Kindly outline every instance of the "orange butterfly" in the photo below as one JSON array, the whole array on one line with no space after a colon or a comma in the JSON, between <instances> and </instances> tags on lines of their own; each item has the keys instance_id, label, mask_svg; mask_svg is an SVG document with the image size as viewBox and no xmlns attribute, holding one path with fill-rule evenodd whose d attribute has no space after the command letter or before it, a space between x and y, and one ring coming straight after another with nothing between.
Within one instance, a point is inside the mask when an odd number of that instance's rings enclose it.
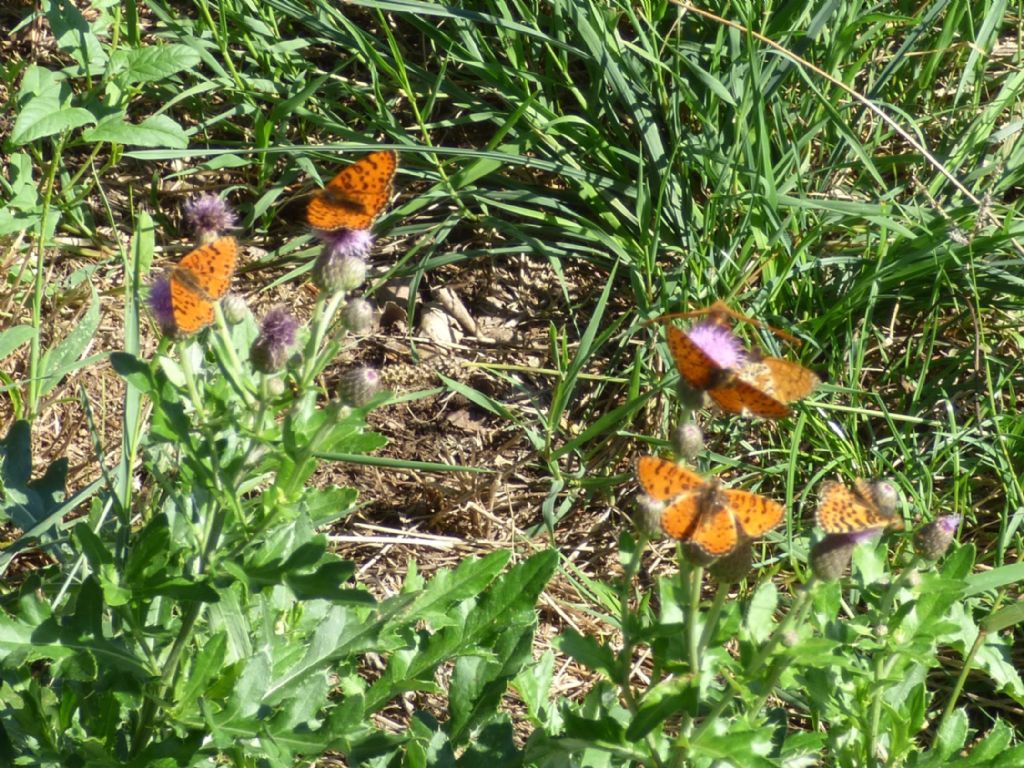
<instances>
[{"instance_id":1,"label":"orange butterfly","mask_svg":"<svg viewBox=\"0 0 1024 768\"><path fill-rule=\"evenodd\" d=\"M821 498L816 513L816 520L819 526L829 534L848 534L884 529L888 527L903 529L903 522L899 517L884 511L874 485L862 479L857 479L852 489L838 482L828 482L822 487Z\"/></svg>"},{"instance_id":2,"label":"orange butterfly","mask_svg":"<svg viewBox=\"0 0 1024 768\"><path fill-rule=\"evenodd\" d=\"M777 526L783 518L785 509L779 504L758 494L740 490L722 489L717 479L707 480L699 475L672 462L652 456L645 456L638 459L637 476L644 491L655 500L668 503L661 513L661 526L666 534L676 539L691 542L710 556L717 557L731 553L739 543L741 536L752 538L759 536Z\"/></svg>"},{"instance_id":3,"label":"orange butterfly","mask_svg":"<svg viewBox=\"0 0 1024 768\"><path fill-rule=\"evenodd\" d=\"M387 204L391 191L391 182L397 166L397 155L393 150L374 151L342 170L330 180L324 188L315 193L307 208L307 221L311 227L325 231L333 231L341 229L363 230L368 229Z\"/></svg>"},{"instance_id":4,"label":"orange butterfly","mask_svg":"<svg viewBox=\"0 0 1024 768\"><path fill-rule=\"evenodd\" d=\"M701 313L711 313L712 320L692 329L689 335L670 324L667 330L669 350L682 377L692 388L706 392L724 411L778 419L790 415L788 404L809 394L820 381L816 374L800 365L780 358L761 356L759 352L744 353L721 314L722 310L717 303Z\"/></svg>"},{"instance_id":5,"label":"orange butterfly","mask_svg":"<svg viewBox=\"0 0 1024 768\"><path fill-rule=\"evenodd\" d=\"M237 244L233 237L225 236L190 252L175 266L170 275L170 295L174 321L180 333L189 334L199 330L212 322L214 316L213 303L226 293L235 269L237 257Z\"/></svg>"}]
</instances>

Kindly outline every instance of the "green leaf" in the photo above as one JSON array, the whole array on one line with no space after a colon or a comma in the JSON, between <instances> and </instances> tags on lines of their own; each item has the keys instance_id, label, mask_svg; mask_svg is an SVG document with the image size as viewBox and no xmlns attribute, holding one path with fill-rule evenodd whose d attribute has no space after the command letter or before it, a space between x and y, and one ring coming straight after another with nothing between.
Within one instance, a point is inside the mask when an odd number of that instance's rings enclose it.
<instances>
[{"instance_id":1,"label":"green leaf","mask_svg":"<svg viewBox=\"0 0 1024 768\"><path fill-rule=\"evenodd\" d=\"M1004 607L991 614L981 621L981 627L989 633L999 632L1011 626L1024 622L1024 602L1017 602Z\"/></svg>"},{"instance_id":2,"label":"green leaf","mask_svg":"<svg viewBox=\"0 0 1024 768\"><path fill-rule=\"evenodd\" d=\"M40 367L44 380L40 387L40 396L45 395L61 382L64 376L86 365L97 358L93 357L82 359L81 357L87 350L99 325L99 301L95 286L90 283L91 301L85 314L60 342L48 349L42 356Z\"/></svg>"},{"instance_id":3,"label":"green leaf","mask_svg":"<svg viewBox=\"0 0 1024 768\"><path fill-rule=\"evenodd\" d=\"M966 711L962 708L958 708L950 714L948 719L943 722L937 733L930 756L935 755L940 761L945 760L957 753L964 747L968 734L969 723Z\"/></svg>"},{"instance_id":4,"label":"green leaf","mask_svg":"<svg viewBox=\"0 0 1024 768\"><path fill-rule=\"evenodd\" d=\"M759 643L764 642L770 635L775 628L774 617L778 604L778 590L772 581L766 580L759 585L750 602L746 618L747 629L754 640Z\"/></svg>"},{"instance_id":5,"label":"green leaf","mask_svg":"<svg viewBox=\"0 0 1024 768\"><path fill-rule=\"evenodd\" d=\"M995 591L1006 586L1024 581L1024 561L1014 563L971 574L965 577L966 587L962 596L969 597L986 592Z\"/></svg>"},{"instance_id":6,"label":"green leaf","mask_svg":"<svg viewBox=\"0 0 1024 768\"><path fill-rule=\"evenodd\" d=\"M71 91L60 74L32 65L25 71L19 92L20 109L8 141L14 146L20 146L44 137L53 135L95 122L94 116L86 110L70 106Z\"/></svg>"},{"instance_id":7,"label":"green leaf","mask_svg":"<svg viewBox=\"0 0 1024 768\"><path fill-rule=\"evenodd\" d=\"M178 123L168 116L160 114L151 116L138 125L127 122L125 114L121 113L106 117L95 126L83 133L83 140L90 142L107 142L115 144L178 149L185 149L188 145L188 136Z\"/></svg>"},{"instance_id":8,"label":"green leaf","mask_svg":"<svg viewBox=\"0 0 1024 768\"><path fill-rule=\"evenodd\" d=\"M566 628L557 640L556 645L559 650L572 658L588 669L602 672L612 680L618 679L618 665L614 652L607 646L599 642L595 637L581 635L571 628Z\"/></svg>"},{"instance_id":9,"label":"green leaf","mask_svg":"<svg viewBox=\"0 0 1024 768\"><path fill-rule=\"evenodd\" d=\"M179 44L160 44L139 48L116 51L112 56L112 63L126 83L153 82L164 80L180 71L192 69L200 62L199 54L191 47Z\"/></svg>"},{"instance_id":10,"label":"green leaf","mask_svg":"<svg viewBox=\"0 0 1024 768\"><path fill-rule=\"evenodd\" d=\"M47 19L54 37L60 50L71 55L78 63L82 69L82 75L99 76L106 63L107 59L103 46L78 8L69 0L47 0L44 5Z\"/></svg>"},{"instance_id":11,"label":"green leaf","mask_svg":"<svg viewBox=\"0 0 1024 768\"><path fill-rule=\"evenodd\" d=\"M698 702L699 690L693 679L687 676L669 677L648 690L638 704L636 715L625 732L627 740L635 742L645 737L667 719L676 716L681 712L692 712Z\"/></svg>"},{"instance_id":12,"label":"green leaf","mask_svg":"<svg viewBox=\"0 0 1024 768\"><path fill-rule=\"evenodd\" d=\"M150 367L145 363L134 356L123 352L111 352L110 357L111 367L131 386L143 394L150 394L156 391L156 387Z\"/></svg>"},{"instance_id":13,"label":"green leaf","mask_svg":"<svg viewBox=\"0 0 1024 768\"><path fill-rule=\"evenodd\" d=\"M545 726L549 724L551 703L550 688L553 680L554 656L550 650L546 650L536 662L526 667L517 675L512 684L519 693L530 718L540 725Z\"/></svg>"},{"instance_id":14,"label":"green leaf","mask_svg":"<svg viewBox=\"0 0 1024 768\"><path fill-rule=\"evenodd\" d=\"M1009 746L1013 734L1010 728L1001 720L996 720L989 732L981 742L971 750L970 757L972 761L992 760L1000 756Z\"/></svg>"},{"instance_id":15,"label":"green leaf","mask_svg":"<svg viewBox=\"0 0 1024 768\"><path fill-rule=\"evenodd\" d=\"M0 334L0 362L18 348L32 339L36 334L36 329L28 325L18 325L7 329Z\"/></svg>"}]
</instances>

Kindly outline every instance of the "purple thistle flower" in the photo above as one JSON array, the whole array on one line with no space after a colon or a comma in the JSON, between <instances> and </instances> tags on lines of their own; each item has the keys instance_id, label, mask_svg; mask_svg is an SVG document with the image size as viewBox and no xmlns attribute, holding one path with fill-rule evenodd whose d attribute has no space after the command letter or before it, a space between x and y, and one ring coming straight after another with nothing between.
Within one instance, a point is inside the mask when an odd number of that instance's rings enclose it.
<instances>
[{"instance_id":1,"label":"purple thistle flower","mask_svg":"<svg viewBox=\"0 0 1024 768\"><path fill-rule=\"evenodd\" d=\"M741 365L747 358L740 342L730 329L718 323L708 321L700 323L691 328L687 333L688 338L721 368L735 368Z\"/></svg>"},{"instance_id":2,"label":"purple thistle flower","mask_svg":"<svg viewBox=\"0 0 1024 768\"><path fill-rule=\"evenodd\" d=\"M341 229L333 231L314 230L314 234L325 244L325 252L329 252L331 256L341 257L348 256L364 257L369 253L374 241L374 237L368 229Z\"/></svg>"},{"instance_id":3,"label":"purple thistle flower","mask_svg":"<svg viewBox=\"0 0 1024 768\"><path fill-rule=\"evenodd\" d=\"M218 233L233 228L235 224L235 216L229 205L216 195L204 194L184 202L184 216L199 240L205 242L216 237Z\"/></svg>"},{"instance_id":4,"label":"purple thistle flower","mask_svg":"<svg viewBox=\"0 0 1024 768\"><path fill-rule=\"evenodd\" d=\"M278 371L286 365L295 342L299 324L284 308L279 307L269 310L262 320L260 333L250 348L250 360L257 371L267 374Z\"/></svg>"},{"instance_id":5,"label":"purple thistle flower","mask_svg":"<svg viewBox=\"0 0 1024 768\"><path fill-rule=\"evenodd\" d=\"M152 283L147 300L150 309L162 333L169 336L176 334L177 326L174 317L169 278L162 274Z\"/></svg>"}]
</instances>

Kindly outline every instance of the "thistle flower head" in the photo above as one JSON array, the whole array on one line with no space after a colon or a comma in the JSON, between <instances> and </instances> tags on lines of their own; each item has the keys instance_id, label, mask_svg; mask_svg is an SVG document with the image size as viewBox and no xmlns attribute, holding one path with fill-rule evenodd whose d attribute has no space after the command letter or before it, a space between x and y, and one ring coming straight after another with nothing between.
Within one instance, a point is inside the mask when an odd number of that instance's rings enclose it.
<instances>
[{"instance_id":1,"label":"thistle flower head","mask_svg":"<svg viewBox=\"0 0 1024 768\"><path fill-rule=\"evenodd\" d=\"M354 298L348 300L344 306L341 315L344 326L353 333L363 333L371 329L375 321L375 311L373 305L368 301L362 298Z\"/></svg>"},{"instance_id":2,"label":"thistle flower head","mask_svg":"<svg viewBox=\"0 0 1024 768\"><path fill-rule=\"evenodd\" d=\"M712 321L706 321L693 326L687 333L688 338L721 368L736 368L744 362L746 356L741 343L728 327Z\"/></svg>"},{"instance_id":3,"label":"thistle flower head","mask_svg":"<svg viewBox=\"0 0 1024 768\"><path fill-rule=\"evenodd\" d=\"M366 263L361 257L350 254L341 255L326 247L318 258L313 271L313 279L315 284L326 293L331 294L341 291L352 291L360 287L366 279Z\"/></svg>"},{"instance_id":4,"label":"thistle flower head","mask_svg":"<svg viewBox=\"0 0 1024 768\"><path fill-rule=\"evenodd\" d=\"M173 335L178 331L174 318L169 277L161 274L151 285L147 301L150 309L163 335Z\"/></svg>"},{"instance_id":5,"label":"thistle flower head","mask_svg":"<svg viewBox=\"0 0 1024 768\"><path fill-rule=\"evenodd\" d=\"M368 229L341 229L333 231L314 230L315 235L324 243L324 251L334 257L353 256L363 258L369 253L374 241L374 237Z\"/></svg>"},{"instance_id":6,"label":"thistle flower head","mask_svg":"<svg viewBox=\"0 0 1024 768\"><path fill-rule=\"evenodd\" d=\"M250 360L257 371L267 374L277 371L284 367L288 360L296 339L298 323L285 309L278 307L270 310L262 320L259 334L250 348Z\"/></svg>"},{"instance_id":7,"label":"thistle flower head","mask_svg":"<svg viewBox=\"0 0 1024 768\"><path fill-rule=\"evenodd\" d=\"M665 507L665 503L655 499L644 492L636 496L636 513L634 517L634 521L638 529L652 538L660 536L662 532L661 521L661 515Z\"/></svg>"},{"instance_id":8,"label":"thistle flower head","mask_svg":"<svg viewBox=\"0 0 1024 768\"><path fill-rule=\"evenodd\" d=\"M211 194L204 194L184 202L184 217L200 241L207 242L217 237L219 233L234 227L235 223L235 215L228 204L219 197Z\"/></svg>"},{"instance_id":9,"label":"thistle flower head","mask_svg":"<svg viewBox=\"0 0 1024 768\"><path fill-rule=\"evenodd\" d=\"M841 577L851 560L853 550L856 543L850 535L842 534L826 536L811 548L810 555L810 562L813 574L818 578L825 581L835 580Z\"/></svg>"}]
</instances>

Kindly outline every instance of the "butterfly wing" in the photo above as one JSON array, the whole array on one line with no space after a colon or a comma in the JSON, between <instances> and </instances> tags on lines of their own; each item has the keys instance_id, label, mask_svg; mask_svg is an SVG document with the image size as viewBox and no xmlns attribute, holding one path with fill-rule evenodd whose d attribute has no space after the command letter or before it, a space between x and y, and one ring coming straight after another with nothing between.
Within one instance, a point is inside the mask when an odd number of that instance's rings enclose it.
<instances>
[{"instance_id":1,"label":"butterfly wing","mask_svg":"<svg viewBox=\"0 0 1024 768\"><path fill-rule=\"evenodd\" d=\"M748 362L735 371L731 371L721 382L709 390L709 395L722 409L730 412L769 418L786 418L791 412L787 404L808 395L819 382L817 375L800 365L780 358L767 357Z\"/></svg>"},{"instance_id":2,"label":"butterfly wing","mask_svg":"<svg viewBox=\"0 0 1024 768\"><path fill-rule=\"evenodd\" d=\"M701 494L697 491L688 491L676 496L674 501L661 512L661 527L665 534L678 540L691 540L697 523L701 515Z\"/></svg>"},{"instance_id":3,"label":"butterfly wing","mask_svg":"<svg viewBox=\"0 0 1024 768\"><path fill-rule=\"evenodd\" d=\"M213 301L220 298L228 289L237 262L237 244L233 237L222 237L190 252L183 258L171 273L170 282L171 305L176 326L180 332L187 334L192 333L211 323L213 319Z\"/></svg>"},{"instance_id":4,"label":"butterfly wing","mask_svg":"<svg viewBox=\"0 0 1024 768\"><path fill-rule=\"evenodd\" d=\"M369 228L387 204L391 191L391 182L397 167L397 154L391 150L372 152L345 168L332 178L325 187L314 195L307 208L307 222L314 228L327 231L342 229L364 230Z\"/></svg>"},{"instance_id":5,"label":"butterfly wing","mask_svg":"<svg viewBox=\"0 0 1024 768\"><path fill-rule=\"evenodd\" d=\"M776 502L758 494L741 490L723 490L727 503L732 511L735 518L746 535L752 538L760 536L777 526L783 519L785 512L785 508Z\"/></svg>"},{"instance_id":6,"label":"butterfly wing","mask_svg":"<svg viewBox=\"0 0 1024 768\"><path fill-rule=\"evenodd\" d=\"M736 371L730 371L720 383L708 390L710 396L724 411L745 415L752 415L764 418L786 418L790 413L790 409L775 396L770 370L761 362L748 362Z\"/></svg>"},{"instance_id":7,"label":"butterfly wing","mask_svg":"<svg viewBox=\"0 0 1024 768\"><path fill-rule=\"evenodd\" d=\"M670 461L652 456L642 456L637 462L637 477L645 493L659 501L669 501L684 492L701 488L706 483L701 476Z\"/></svg>"},{"instance_id":8,"label":"butterfly wing","mask_svg":"<svg viewBox=\"0 0 1024 768\"><path fill-rule=\"evenodd\" d=\"M698 390L707 390L723 369L681 330L672 325L667 325L667 338L670 352L681 375L690 386Z\"/></svg>"},{"instance_id":9,"label":"butterfly wing","mask_svg":"<svg viewBox=\"0 0 1024 768\"><path fill-rule=\"evenodd\" d=\"M172 273L170 280L170 288L171 304L175 325L180 333L191 334L211 323L214 317L214 312L212 303L198 292L188 283L192 282Z\"/></svg>"},{"instance_id":10,"label":"butterfly wing","mask_svg":"<svg viewBox=\"0 0 1024 768\"><path fill-rule=\"evenodd\" d=\"M766 357L761 362L768 370L774 388L773 393L778 400L784 403L792 402L803 398L810 394L820 381L819 377L812 371L795 362L773 357Z\"/></svg>"},{"instance_id":11,"label":"butterfly wing","mask_svg":"<svg viewBox=\"0 0 1024 768\"><path fill-rule=\"evenodd\" d=\"M829 534L845 534L885 528L891 526L902 526L902 522L897 518L885 515L880 512L871 495L865 496L863 490L866 484L860 485L864 481L859 481L860 489L854 491L838 482L829 482L823 486L820 500L816 513L816 520L819 526Z\"/></svg>"}]
</instances>

